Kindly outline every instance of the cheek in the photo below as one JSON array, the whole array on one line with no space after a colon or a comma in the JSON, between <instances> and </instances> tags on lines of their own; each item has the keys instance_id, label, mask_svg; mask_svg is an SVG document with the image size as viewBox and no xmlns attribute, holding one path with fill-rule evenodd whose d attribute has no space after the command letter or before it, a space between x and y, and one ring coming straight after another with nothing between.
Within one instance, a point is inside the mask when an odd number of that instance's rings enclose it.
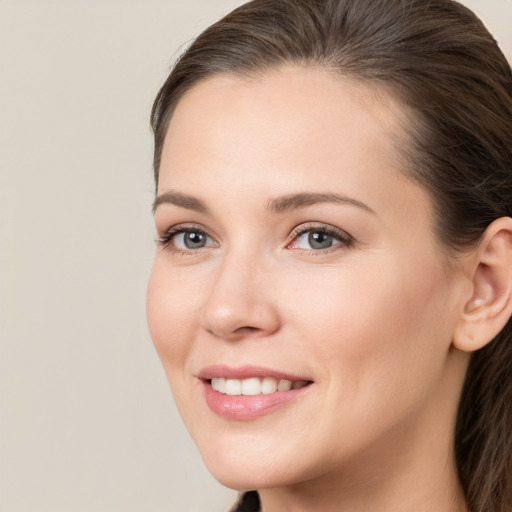
<instances>
[{"instance_id":1,"label":"cheek","mask_svg":"<svg viewBox=\"0 0 512 512\"><path fill-rule=\"evenodd\" d=\"M448 300L449 288L441 267L434 261L407 258L399 261L384 261L380 264L360 264L355 273L353 266L335 269L322 279L311 280L316 284L304 294L297 293L287 301L294 309L290 314L297 318L299 334L312 351L312 359L323 363L326 378L344 399L353 399L355 407L381 400L386 389L390 394L420 393L441 376L444 359L450 346L452 325Z\"/></svg>"},{"instance_id":2,"label":"cheek","mask_svg":"<svg viewBox=\"0 0 512 512\"><path fill-rule=\"evenodd\" d=\"M149 331L158 354L168 374L168 367L182 363L188 352L190 345L189 341L197 326L197 322L194 312L197 308L195 298L197 294L187 293L187 286L181 286L178 278L165 268L164 264L158 260L157 255L148 284L146 308Z\"/></svg>"}]
</instances>

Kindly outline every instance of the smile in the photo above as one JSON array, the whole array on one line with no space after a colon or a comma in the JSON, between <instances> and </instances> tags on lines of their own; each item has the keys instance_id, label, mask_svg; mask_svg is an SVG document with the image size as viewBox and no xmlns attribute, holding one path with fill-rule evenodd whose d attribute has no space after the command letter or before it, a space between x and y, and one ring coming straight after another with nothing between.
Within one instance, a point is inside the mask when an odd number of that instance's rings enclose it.
<instances>
[{"instance_id":1,"label":"smile","mask_svg":"<svg viewBox=\"0 0 512 512\"><path fill-rule=\"evenodd\" d=\"M209 409L218 416L229 420L248 421L270 414L284 406L296 403L303 396L313 389L315 383L304 376L299 376L254 366L246 366L239 368L234 368L221 365L206 367L199 373L198 377L203 383L203 395Z\"/></svg>"},{"instance_id":2,"label":"smile","mask_svg":"<svg viewBox=\"0 0 512 512\"><path fill-rule=\"evenodd\" d=\"M278 392L289 391L293 389L299 389L308 385L308 381L301 380L295 381L284 379L278 379L271 377L266 377L262 378L256 377L241 379L211 378L210 383L211 387L216 391L223 394L233 396L253 396L263 394L267 395Z\"/></svg>"}]
</instances>

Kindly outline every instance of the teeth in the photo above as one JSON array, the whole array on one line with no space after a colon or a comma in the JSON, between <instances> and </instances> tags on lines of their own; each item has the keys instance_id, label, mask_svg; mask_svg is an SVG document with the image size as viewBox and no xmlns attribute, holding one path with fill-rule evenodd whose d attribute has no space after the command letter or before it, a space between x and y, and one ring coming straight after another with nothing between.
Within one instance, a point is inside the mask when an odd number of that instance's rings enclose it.
<instances>
[{"instance_id":1,"label":"teeth","mask_svg":"<svg viewBox=\"0 0 512 512\"><path fill-rule=\"evenodd\" d=\"M278 391L289 391L292 387L292 381L281 379L278 385Z\"/></svg>"},{"instance_id":2,"label":"teeth","mask_svg":"<svg viewBox=\"0 0 512 512\"><path fill-rule=\"evenodd\" d=\"M211 380L211 384L214 390L215 390L222 393L226 393L226 379L224 378L215 378Z\"/></svg>"},{"instance_id":3,"label":"teeth","mask_svg":"<svg viewBox=\"0 0 512 512\"><path fill-rule=\"evenodd\" d=\"M242 389L242 383L240 380L236 379L226 379L225 389L225 393L228 395L241 395Z\"/></svg>"},{"instance_id":4,"label":"teeth","mask_svg":"<svg viewBox=\"0 0 512 512\"><path fill-rule=\"evenodd\" d=\"M261 394L261 383L260 379L256 378L252 378L248 379L241 380L241 391L242 395L257 395Z\"/></svg>"},{"instance_id":5,"label":"teeth","mask_svg":"<svg viewBox=\"0 0 512 512\"><path fill-rule=\"evenodd\" d=\"M270 377L266 377L262 379L258 378L238 379L212 378L211 385L214 390L227 395L236 396L244 395L251 396L262 394L270 394L279 391L288 391L292 389L299 389L307 385L309 381L299 381L293 382L282 378L279 382L274 378Z\"/></svg>"},{"instance_id":6,"label":"teeth","mask_svg":"<svg viewBox=\"0 0 512 512\"><path fill-rule=\"evenodd\" d=\"M262 380L261 391L264 394L269 394L273 393L277 391L277 380L271 377L266 377Z\"/></svg>"}]
</instances>

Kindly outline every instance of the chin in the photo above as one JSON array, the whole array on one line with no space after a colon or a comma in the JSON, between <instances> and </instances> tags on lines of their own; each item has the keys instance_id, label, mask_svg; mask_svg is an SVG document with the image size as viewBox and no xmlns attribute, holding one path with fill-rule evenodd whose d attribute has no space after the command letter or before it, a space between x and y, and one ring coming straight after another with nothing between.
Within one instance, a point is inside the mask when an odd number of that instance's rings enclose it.
<instances>
[{"instance_id":1,"label":"chin","mask_svg":"<svg viewBox=\"0 0 512 512\"><path fill-rule=\"evenodd\" d=\"M274 468L255 466L248 464L233 466L222 466L216 464L212 465L207 465L208 469L214 478L224 486L238 491L259 490L267 488L278 487L289 485L295 482L295 479L291 479L290 475L286 475Z\"/></svg>"},{"instance_id":2,"label":"chin","mask_svg":"<svg viewBox=\"0 0 512 512\"><path fill-rule=\"evenodd\" d=\"M267 475L261 474L256 474L251 471L238 472L238 469L230 468L225 468L217 471L217 468L208 468L215 479L225 487L238 491L259 490L261 489L275 486L276 482L270 479Z\"/></svg>"},{"instance_id":3,"label":"chin","mask_svg":"<svg viewBox=\"0 0 512 512\"><path fill-rule=\"evenodd\" d=\"M301 480L300 475L301 471L299 467L291 467L289 463L281 463L281 461L290 460L282 457L266 450L257 450L252 452L245 447L239 449L235 448L217 447L215 450L200 450L205 464L207 468L216 480L226 487L236 490L250 490L289 485ZM258 443L255 439L252 443Z\"/></svg>"}]
</instances>

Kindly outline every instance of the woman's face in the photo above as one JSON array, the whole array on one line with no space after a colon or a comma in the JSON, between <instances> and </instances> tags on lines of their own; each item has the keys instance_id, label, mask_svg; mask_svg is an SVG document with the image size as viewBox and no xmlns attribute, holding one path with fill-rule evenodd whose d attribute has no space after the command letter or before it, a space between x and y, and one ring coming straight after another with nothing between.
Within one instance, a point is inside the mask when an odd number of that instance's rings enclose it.
<instances>
[{"instance_id":1,"label":"woman's face","mask_svg":"<svg viewBox=\"0 0 512 512\"><path fill-rule=\"evenodd\" d=\"M318 70L289 67L252 80L224 75L211 78L194 87L180 100L169 127L163 150L155 215L159 243L148 288L148 323L180 412L210 471L224 484L241 489L288 485L345 474L345 482L365 472L389 470L404 457L428 458L441 447L446 453L462 376L454 377L451 342L461 298L456 267L449 272L432 230L432 205L425 191L400 172L395 144L401 134L400 122L405 110L390 98Z\"/></svg>"}]
</instances>

